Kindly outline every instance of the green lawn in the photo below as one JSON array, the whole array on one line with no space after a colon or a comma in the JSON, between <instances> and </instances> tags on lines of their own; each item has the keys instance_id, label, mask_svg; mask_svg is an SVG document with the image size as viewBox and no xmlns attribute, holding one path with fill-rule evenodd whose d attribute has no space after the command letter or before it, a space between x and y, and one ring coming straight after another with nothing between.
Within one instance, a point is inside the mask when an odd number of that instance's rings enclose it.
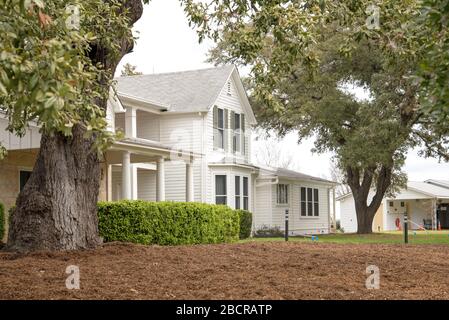
<instances>
[{"instance_id":1,"label":"green lawn","mask_svg":"<svg viewBox=\"0 0 449 320\"><path fill-rule=\"evenodd\" d=\"M356 244L367 243L390 244L400 244L404 243L404 238L402 232L387 232L383 233L374 233L369 235L347 234L342 233L318 236L318 243L345 243ZM444 231L409 231L409 244L445 244L449 245L449 230ZM253 239L243 240L243 242L260 241L284 241L284 238L251 238ZM297 237L290 237L288 241L301 242L312 242L311 238Z\"/></svg>"}]
</instances>

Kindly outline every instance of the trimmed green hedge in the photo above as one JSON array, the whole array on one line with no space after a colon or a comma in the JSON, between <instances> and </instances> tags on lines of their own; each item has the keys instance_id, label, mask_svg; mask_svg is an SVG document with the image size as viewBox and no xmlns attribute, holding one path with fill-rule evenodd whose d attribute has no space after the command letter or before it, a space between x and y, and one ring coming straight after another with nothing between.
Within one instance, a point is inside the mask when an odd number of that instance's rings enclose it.
<instances>
[{"instance_id":1,"label":"trimmed green hedge","mask_svg":"<svg viewBox=\"0 0 449 320\"><path fill-rule=\"evenodd\" d=\"M151 202L135 200L135 201L103 202L98 203L99 228L100 234L106 241L120 241L147 244L172 245L233 242L239 239L240 219L239 213L226 206L197 203L171 202Z\"/></svg>"},{"instance_id":2,"label":"trimmed green hedge","mask_svg":"<svg viewBox=\"0 0 449 320\"><path fill-rule=\"evenodd\" d=\"M0 241L2 240L4 235L5 229L5 221L4 206L1 202L0 204Z\"/></svg>"},{"instance_id":3,"label":"trimmed green hedge","mask_svg":"<svg viewBox=\"0 0 449 320\"><path fill-rule=\"evenodd\" d=\"M252 213L246 210L236 210L239 214L240 220L240 229L239 238L242 239L246 239L250 237L251 236L252 224Z\"/></svg>"}]
</instances>

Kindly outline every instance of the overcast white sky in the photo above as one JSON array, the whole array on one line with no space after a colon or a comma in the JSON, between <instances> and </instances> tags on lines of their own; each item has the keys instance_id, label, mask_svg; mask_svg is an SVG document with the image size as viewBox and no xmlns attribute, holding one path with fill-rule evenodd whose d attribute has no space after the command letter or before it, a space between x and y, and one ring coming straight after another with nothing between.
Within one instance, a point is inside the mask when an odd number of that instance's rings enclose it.
<instances>
[{"instance_id":1,"label":"overcast white sky","mask_svg":"<svg viewBox=\"0 0 449 320\"><path fill-rule=\"evenodd\" d=\"M179 71L212 67L205 62L208 50L213 44L209 41L200 45L195 32L189 26L183 11L179 4L178 0L152 0L150 4L145 6L143 17L137 22L134 29L139 37L133 53L126 56L123 60L118 70L119 73L122 65L128 62L137 66L137 70L146 74ZM299 164L294 167L304 173L322 177L329 177L329 164L331 155L327 154L323 155L312 154L310 151L313 146L313 140L308 140L298 146L296 134L289 134L281 143L287 153L292 154ZM417 156L416 152L411 152L408 157L405 168L410 180L418 181L432 178L449 180L449 164L440 164L434 159L424 159Z\"/></svg>"}]
</instances>

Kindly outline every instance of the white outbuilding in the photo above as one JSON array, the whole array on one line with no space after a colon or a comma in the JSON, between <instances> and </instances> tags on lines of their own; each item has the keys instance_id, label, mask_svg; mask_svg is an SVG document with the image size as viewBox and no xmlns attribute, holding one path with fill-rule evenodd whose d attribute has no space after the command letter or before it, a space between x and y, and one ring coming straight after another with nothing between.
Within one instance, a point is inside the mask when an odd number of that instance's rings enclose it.
<instances>
[{"instance_id":1,"label":"white outbuilding","mask_svg":"<svg viewBox=\"0 0 449 320\"><path fill-rule=\"evenodd\" d=\"M374 232L391 231L399 230L402 226L405 213L407 213L410 229L415 230L424 228L433 230L442 229L449 229L449 181L445 180L427 180L423 182L408 181L406 188L401 189L394 197L385 197L375 216L372 227ZM337 200L340 204L340 224L345 233L352 233L357 231L357 222L354 199L351 193L338 197ZM371 192L369 197L369 201L375 193Z\"/></svg>"}]
</instances>

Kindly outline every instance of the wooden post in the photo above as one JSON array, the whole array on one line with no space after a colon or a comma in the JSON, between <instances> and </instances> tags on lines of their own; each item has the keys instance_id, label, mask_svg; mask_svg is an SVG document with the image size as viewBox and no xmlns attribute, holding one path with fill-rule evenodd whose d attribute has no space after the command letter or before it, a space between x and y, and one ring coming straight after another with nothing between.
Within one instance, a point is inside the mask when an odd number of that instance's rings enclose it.
<instances>
[{"instance_id":1,"label":"wooden post","mask_svg":"<svg viewBox=\"0 0 449 320\"><path fill-rule=\"evenodd\" d=\"M289 235L288 236L289 220L289 211L287 208L285 211L285 241L288 241Z\"/></svg>"}]
</instances>

